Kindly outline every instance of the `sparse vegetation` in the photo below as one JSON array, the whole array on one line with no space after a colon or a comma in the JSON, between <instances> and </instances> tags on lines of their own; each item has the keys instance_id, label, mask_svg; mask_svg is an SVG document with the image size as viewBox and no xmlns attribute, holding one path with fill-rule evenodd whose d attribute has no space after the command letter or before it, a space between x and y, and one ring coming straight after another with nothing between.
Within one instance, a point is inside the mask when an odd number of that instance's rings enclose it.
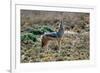
<instances>
[{"instance_id":1,"label":"sparse vegetation","mask_svg":"<svg viewBox=\"0 0 100 73\"><path fill-rule=\"evenodd\" d=\"M89 60L90 54L90 49L89 44L90 46L89 39L90 41L89 34L89 13L84 13L66 12L59 12L41 11L25 10L21 10L21 63L39 62L57 61L62 61L67 60L65 61L82 60ZM58 23L62 16L64 19L64 25L65 31L72 31L78 34L64 34L62 41L61 50L59 54L58 50L59 50L55 40L49 44L48 50L43 48L41 48L41 35L47 32L51 32L59 30L58 29Z\"/></svg>"}]
</instances>

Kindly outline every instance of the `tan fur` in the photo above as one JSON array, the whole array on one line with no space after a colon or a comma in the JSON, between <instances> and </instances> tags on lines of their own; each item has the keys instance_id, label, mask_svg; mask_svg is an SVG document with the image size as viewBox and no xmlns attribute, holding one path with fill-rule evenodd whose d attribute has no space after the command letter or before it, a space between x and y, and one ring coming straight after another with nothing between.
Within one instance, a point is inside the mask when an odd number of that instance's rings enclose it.
<instances>
[{"instance_id":1,"label":"tan fur","mask_svg":"<svg viewBox=\"0 0 100 73\"><path fill-rule=\"evenodd\" d=\"M61 38L55 38L57 39L47 36L43 35L45 36L42 36L42 41L41 39L42 44L42 48L47 48L48 47L48 43L53 40L54 42L54 40L58 42L57 43L60 49L61 42Z\"/></svg>"}]
</instances>

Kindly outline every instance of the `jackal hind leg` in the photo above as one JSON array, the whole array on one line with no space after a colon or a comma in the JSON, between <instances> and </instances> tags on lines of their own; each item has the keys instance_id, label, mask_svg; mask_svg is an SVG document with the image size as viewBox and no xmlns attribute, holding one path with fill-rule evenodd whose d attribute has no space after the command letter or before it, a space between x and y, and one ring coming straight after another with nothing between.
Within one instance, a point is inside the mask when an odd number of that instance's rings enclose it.
<instances>
[{"instance_id":1,"label":"jackal hind leg","mask_svg":"<svg viewBox=\"0 0 100 73\"><path fill-rule=\"evenodd\" d=\"M43 47L45 52L49 51L48 50L48 43L49 39L48 41L46 38L42 40L42 47Z\"/></svg>"}]
</instances>

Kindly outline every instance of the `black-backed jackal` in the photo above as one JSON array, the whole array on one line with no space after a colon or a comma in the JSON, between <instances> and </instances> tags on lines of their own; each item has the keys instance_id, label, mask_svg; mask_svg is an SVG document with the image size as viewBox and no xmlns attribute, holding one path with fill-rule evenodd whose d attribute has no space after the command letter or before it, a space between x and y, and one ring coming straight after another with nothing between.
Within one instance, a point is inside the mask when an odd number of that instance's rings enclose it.
<instances>
[{"instance_id":1,"label":"black-backed jackal","mask_svg":"<svg viewBox=\"0 0 100 73\"><path fill-rule=\"evenodd\" d=\"M63 36L64 32L64 30L63 21L61 21L59 25L60 25L58 31L56 32L52 32L46 33L42 35L41 44L42 47L45 48L43 47L48 48L48 45L49 41L57 40L59 49L61 48L61 40Z\"/></svg>"}]
</instances>

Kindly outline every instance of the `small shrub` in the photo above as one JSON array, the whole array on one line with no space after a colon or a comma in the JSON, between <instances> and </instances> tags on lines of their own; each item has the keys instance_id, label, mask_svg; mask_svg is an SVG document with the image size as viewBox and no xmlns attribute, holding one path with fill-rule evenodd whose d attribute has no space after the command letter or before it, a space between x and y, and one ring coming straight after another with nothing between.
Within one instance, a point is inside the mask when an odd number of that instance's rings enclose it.
<instances>
[{"instance_id":1,"label":"small shrub","mask_svg":"<svg viewBox=\"0 0 100 73\"><path fill-rule=\"evenodd\" d=\"M32 40L34 42L38 41L37 40L36 36L31 33L28 33L21 35L21 41L25 41Z\"/></svg>"},{"instance_id":2,"label":"small shrub","mask_svg":"<svg viewBox=\"0 0 100 73\"><path fill-rule=\"evenodd\" d=\"M30 34L31 33L35 35L41 35L45 33L46 32L52 32L54 31L50 28L46 26L42 27L42 26L31 30Z\"/></svg>"}]
</instances>

